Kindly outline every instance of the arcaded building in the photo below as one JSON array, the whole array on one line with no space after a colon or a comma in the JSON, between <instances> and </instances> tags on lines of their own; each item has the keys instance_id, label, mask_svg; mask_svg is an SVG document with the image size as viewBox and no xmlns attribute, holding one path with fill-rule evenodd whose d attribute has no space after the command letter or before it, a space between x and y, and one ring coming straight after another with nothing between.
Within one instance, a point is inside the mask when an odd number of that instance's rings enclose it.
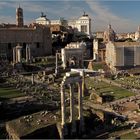
<instances>
[{"instance_id":1,"label":"arcaded building","mask_svg":"<svg viewBox=\"0 0 140 140\"><path fill-rule=\"evenodd\" d=\"M118 70L123 70L131 68L140 67L140 42L108 42L106 45L106 62L107 64L111 69L115 71Z\"/></svg>"},{"instance_id":2,"label":"arcaded building","mask_svg":"<svg viewBox=\"0 0 140 140\"><path fill-rule=\"evenodd\" d=\"M13 56L12 57L13 53L12 52L14 47L18 45L16 44L21 44L19 45L23 46L22 54L24 54L21 56L25 57L25 50L27 46L29 46L31 51L31 57L44 56L49 55L52 53L51 36L50 28L51 27L37 24L31 24L28 26L24 25L23 15L23 11L20 7L16 9L16 23L15 25L9 24L1 24L0 27L0 58L3 59L7 59L11 61Z\"/></svg>"}]
</instances>

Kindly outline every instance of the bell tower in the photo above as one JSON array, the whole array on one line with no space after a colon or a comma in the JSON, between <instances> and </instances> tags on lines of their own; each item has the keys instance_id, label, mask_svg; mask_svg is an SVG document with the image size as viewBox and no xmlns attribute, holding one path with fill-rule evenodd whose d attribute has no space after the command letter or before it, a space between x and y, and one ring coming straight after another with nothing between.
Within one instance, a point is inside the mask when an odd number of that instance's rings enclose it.
<instances>
[{"instance_id":1,"label":"bell tower","mask_svg":"<svg viewBox=\"0 0 140 140\"><path fill-rule=\"evenodd\" d=\"M24 9L20 8L20 5L16 10L16 26L19 27L23 27L24 23L23 18L23 10Z\"/></svg>"}]
</instances>

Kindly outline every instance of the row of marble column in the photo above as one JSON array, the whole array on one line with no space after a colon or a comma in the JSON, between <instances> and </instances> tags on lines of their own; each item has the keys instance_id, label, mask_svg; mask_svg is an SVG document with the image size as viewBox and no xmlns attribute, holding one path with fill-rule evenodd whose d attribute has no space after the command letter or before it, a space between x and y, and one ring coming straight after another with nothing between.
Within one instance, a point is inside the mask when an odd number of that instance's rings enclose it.
<instances>
[{"instance_id":1,"label":"row of marble column","mask_svg":"<svg viewBox=\"0 0 140 140\"><path fill-rule=\"evenodd\" d=\"M66 121L66 109L65 100L65 96L64 85L61 85L61 109L62 119L61 126L62 124L63 135L66 135L67 134ZM78 118L80 121L79 131L82 132L84 128L83 123L82 107L82 82L78 82ZM72 130L71 128L72 133L76 132L76 125L74 119L74 88L73 84L69 84L70 90L70 121L72 125Z\"/></svg>"},{"instance_id":2,"label":"row of marble column","mask_svg":"<svg viewBox=\"0 0 140 140\"><path fill-rule=\"evenodd\" d=\"M16 63L21 63L22 59L22 51L23 47L19 45L17 45L17 46L13 48L13 61L14 65ZM31 53L29 45L27 45L26 48L26 62L29 62L31 59Z\"/></svg>"}]
</instances>

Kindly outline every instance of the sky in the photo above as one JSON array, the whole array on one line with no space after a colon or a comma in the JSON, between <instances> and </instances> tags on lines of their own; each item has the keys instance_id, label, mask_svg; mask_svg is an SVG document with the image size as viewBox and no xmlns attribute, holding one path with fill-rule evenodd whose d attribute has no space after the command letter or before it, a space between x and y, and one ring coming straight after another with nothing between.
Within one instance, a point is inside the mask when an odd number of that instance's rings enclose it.
<instances>
[{"instance_id":1,"label":"sky","mask_svg":"<svg viewBox=\"0 0 140 140\"><path fill-rule=\"evenodd\" d=\"M136 1L118 0L69 0L18 0L0 0L0 23L15 23L15 16L16 8L20 6L23 10L24 14L24 20L25 24L28 24L35 21L35 19L39 17L41 14L41 12L45 12L43 13L46 14L48 19L58 19L62 17L66 19L77 19L81 16L82 16L84 11L90 16L91 20L92 28L92 32L99 31L103 31L107 28L108 24L111 24L114 31L118 33L125 32L135 32L140 24L140 1Z\"/></svg>"}]
</instances>

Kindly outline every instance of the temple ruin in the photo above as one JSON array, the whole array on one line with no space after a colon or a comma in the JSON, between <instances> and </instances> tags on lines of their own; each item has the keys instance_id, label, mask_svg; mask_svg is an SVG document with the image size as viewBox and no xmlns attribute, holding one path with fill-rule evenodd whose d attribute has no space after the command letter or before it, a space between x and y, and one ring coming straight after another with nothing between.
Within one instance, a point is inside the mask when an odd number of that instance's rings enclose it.
<instances>
[{"instance_id":1,"label":"temple ruin","mask_svg":"<svg viewBox=\"0 0 140 140\"><path fill-rule=\"evenodd\" d=\"M82 110L83 110L82 105L82 76L77 72L67 72L65 76L64 75L63 80L61 84L61 110L62 120L61 124L62 130L61 138L63 138L67 135L66 118L66 107L65 98L66 100L65 93L65 86L68 85L69 85L70 101L70 122L72 126L71 129L71 133L75 133L76 131L76 125L74 119L74 86L73 86L76 82L78 85L78 118L80 122L79 125L80 125L79 128L79 133L82 133L84 129L84 124Z\"/></svg>"}]
</instances>

